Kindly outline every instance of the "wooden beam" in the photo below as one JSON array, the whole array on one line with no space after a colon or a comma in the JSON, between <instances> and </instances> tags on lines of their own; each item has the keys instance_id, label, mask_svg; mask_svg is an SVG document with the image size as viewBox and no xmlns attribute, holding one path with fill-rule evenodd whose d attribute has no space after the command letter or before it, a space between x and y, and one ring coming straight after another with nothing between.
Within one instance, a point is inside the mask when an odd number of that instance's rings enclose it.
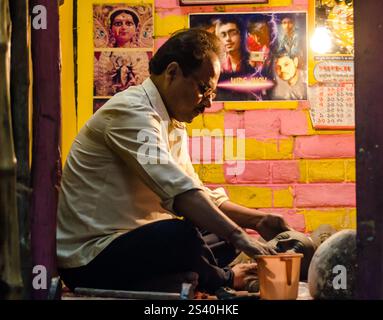
<instances>
[{"instance_id":1,"label":"wooden beam","mask_svg":"<svg viewBox=\"0 0 383 320\"><path fill-rule=\"evenodd\" d=\"M356 97L356 136L357 192L357 244L358 254L357 299L383 299L383 172L382 168L383 158L383 127L382 123L383 115L383 61L382 57L383 47L383 0L370 0L368 1L354 1L355 15L355 75Z\"/></svg>"},{"instance_id":2,"label":"wooden beam","mask_svg":"<svg viewBox=\"0 0 383 320\"><path fill-rule=\"evenodd\" d=\"M60 120L61 116L60 91L60 55L58 2L50 0L30 0L31 8L38 5L45 7L47 14L47 29L38 29L32 28L33 92L33 136L32 159L32 184L33 188L31 210L31 244L33 265L43 265L47 271L47 284L51 283L51 279L56 273L56 222L59 182L61 169L60 148ZM38 299L46 299L48 295L48 288L33 290L33 298Z\"/></svg>"},{"instance_id":3,"label":"wooden beam","mask_svg":"<svg viewBox=\"0 0 383 320\"><path fill-rule=\"evenodd\" d=\"M10 53L11 25L9 11L8 0L0 0L0 106L0 210L0 291L0 297L8 299L17 299L21 298L22 284L20 269L18 220L16 202L16 161L12 134L12 130L10 106Z\"/></svg>"},{"instance_id":4,"label":"wooden beam","mask_svg":"<svg viewBox=\"0 0 383 320\"><path fill-rule=\"evenodd\" d=\"M29 38L28 40L29 21L28 0L20 0L16 1L9 1L12 25L11 50L11 105L14 145L17 162L17 207L19 219L20 235L20 253L24 292L23 297L27 299L30 298L31 286L31 277L32 273L30 249L30 228L28 208L31 190L30 187L30 160L29 137L29 93L30 83L29 74L30 70L29 61Z\"/></svg>"}]
</instances>

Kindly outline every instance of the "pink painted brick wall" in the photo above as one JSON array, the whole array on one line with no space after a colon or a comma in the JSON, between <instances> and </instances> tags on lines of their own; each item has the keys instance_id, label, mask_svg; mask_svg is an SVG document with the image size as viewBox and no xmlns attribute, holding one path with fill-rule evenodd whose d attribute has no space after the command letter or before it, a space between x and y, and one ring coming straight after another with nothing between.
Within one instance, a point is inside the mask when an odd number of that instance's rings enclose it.
<instances>
[{"instance_id":1,"label":"pink painted brick wall","mask_svg":"<svg viewBox=\"0 0 383 320\"><path fill-rule=\"evenodd\" d=\"M319 159L322 158L353 158L355 155L355 138L353 134L343 134L341 135L321 135L305 137L297 137L295 143L294 154L296 158Z\"/></svg>"},{"instance_id":2,"label":"pink painted brick wall","mask_svg":"<svg viewBox=\"0 0 383 320\"><path fill-rule=\"evenodd\" d=\"M246 129L246 137L254 137L260 139L278 138L282 136L292 136L307 135L309 132L309 127L308 118L306 112L302 110L250 110L252 111L236 112L227 112L225 115L225 127L239 129Z\"/></svg>"},{"instance_id":3,"label":"pink painted brick wall","mask_svg":"<svg viewBox=\"0 0 383 320\"><path fill-rule=\"evenodd\" d=\"M296 207L355 207L356 203L356 193L355 184L351 183L345 184L332 183L334 184L327 183L329 184L304 184L295 186L295 203Z\"/></svg>"},{"instance_id":4,"label":"pink painted brick wall","mask_svg":"<svg viewBox=\"0 0 383 320\"><path fill-rule=\"evenodd\" d=\"M274 213L282 215L289 225L293 228L298 231L303 232L305 231L305 222L303 214L299 214L296 209L281 209L277 208L273 209L267 208L260 208L259 210L263 212L270 213Z\"/></svg>"},{"instance_id":5,"label":"pink painted brick wall","mask_svg":"<svg viewBox=\"0 0 383 320\"><path fill-rule=\"evenodd\" d=\"M296 110L298 111L292 110L279 111L281 125L280 132L283 135L290 135L294 136L299 135L304 135L308 134L309 128L308 119L305 111Z\"/></svg>"},{"instance_id":6,"label":"pink painted brick wall","mask_svg":"<svg viewBox=\"0 0 383 320\"><path fill-rule=\"evenodd\" d=\"M242 113L238 112L226 112L224 116L224 123L225 129L231 129L233 130L233 134L235 137L237 129L244 129L244 122L243 111Z\"/></svg>"},{"instance_id":7,"label":"pink painted brick wall","mask_svg":"<svg viewBox=\"0 0 383 320\"><path fill-rule=\"evenodd\" d=\"M189 152L193 163L211 163L215 162L215 163L219 162L223 163L223 138L213 137L193 137L189 139Z\"/></svg>"},{"instance_id":8,"label":"pink painted brick wall","mask_svg":"<svg viewBox=\"0 0 383 320\"><path fill-rule=\"evenodd\" d=\"M306 209L319 209L331 211L332 208L355 208L355 184L347 181L332 183L307 183L310 179L301 180L301 174L310 174L302 167L302 162L318 159L353 159L355 155L355 141L354 134L343 134L340 130L338 134L325 134L313 131L308 115L310 105L308 101L300 101L296 110L274 109L269 108L252 110L245 109L234 111L224 110L225 103L214 103L212 107L206 110L207 114L219 112L224 113L224 123L225 129L232 129L235 136L237 129L246 129L246 138L254 138L260 141L270 139L293 139L294 151L294 156L292 160L277 159L269 161L256 161L226 162L222 164L226 180L225 184L211 186L218 187L238 186L243 187L254 186L262 188L269 188L273 194L279 190L290 190L278 194L279 203L288 207L292 204L290 200L293 196L293 208L259 208L264 211L282 214L290 225L298 231L305 232L305 220L301 210ZM308 0L293 0L291 6L270 8L266 6L257 7L255 11L253 5L237 6L179 6L179 0L155 0L155 11L159 16L180 15L185 16L190 13L227 11L228 12L299 11L308 9ZM213 163L217 161L221 162L223 158L223 138L212 138L212 150L206 150L207 146L201 137L194 137L190 139L189 149L193 163ZM155 51L159 48L167 38L155 38ZM237 167L237 172L229 175L229 171L233 172L233 167Z\"/></svg>"},{"instance_id":9,"label":"pink painted brick wall","mask_svg":"<svg viewBox=\"0 0 383 320\"><path fill-rule=\"evenodd\" d=\"M213 113L221 111L224 107L224 104L219 102L213 102L211 107L205 109L205 113Z\"/></svg>"},{"instance_id":10,"label":"pink painted brick wall","mask_svg":"<svg viewBox=\"0 0 383 320\"><path fill-rule=\"evenodd\" d=\"M238 184L243 183L266 183L270 182L270 162L266 161L247 161L244 163L243 161L242 163L245 169L244 172L234 176L232 175L228 175L228 168L233 166L225 162L225 177L228 182L233 184L238 183Z\"/></svg>"},{"instance_id":11,"label":"pink painted brick wall","mask_svg":"<svg viewBox=\"0 0 383 320\"><path fill-rule=\"evenodd\" d=\"M255 110L253 111L245 111L244 116L244 126L246 130L246 136L250 137L263 138L277 138L280 134L280 123L279 112L276 110Z\"/></svg>"},{"instance_id":12,"label":"pink painted brick wall","mask_svg":"<svg viewBox=\"0 0 383 320\"><path fill-rule=\"evenodd\" d=\"M275 183L297 183L300 177L299 162L297 161L273 161L272 163L271 161L271 166L272 182Z\"/></svg>"}]
</instances>

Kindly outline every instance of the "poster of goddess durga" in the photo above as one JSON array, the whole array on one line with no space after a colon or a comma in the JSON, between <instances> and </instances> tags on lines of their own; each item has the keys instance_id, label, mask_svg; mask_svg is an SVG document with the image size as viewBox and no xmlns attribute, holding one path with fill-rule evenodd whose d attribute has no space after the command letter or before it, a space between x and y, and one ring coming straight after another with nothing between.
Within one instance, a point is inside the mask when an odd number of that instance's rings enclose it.
<instances>
[{"instance_id":1,"label":"poster of goddess durga","mask_svg":"<svg viewBox=\"0 0 383 320\"><path fill-rule=\"evenodd\" d=\"M153 49L153 13L151 5L132 6L126 5L94 5L93 10L94 40L94 48L142 48Z\"/></svg>"}]
</instances>

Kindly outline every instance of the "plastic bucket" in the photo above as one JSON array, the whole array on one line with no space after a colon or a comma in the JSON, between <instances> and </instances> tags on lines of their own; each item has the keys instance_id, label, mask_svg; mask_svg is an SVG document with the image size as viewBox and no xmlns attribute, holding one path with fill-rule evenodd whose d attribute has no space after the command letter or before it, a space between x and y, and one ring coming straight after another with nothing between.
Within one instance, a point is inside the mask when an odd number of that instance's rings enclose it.
<instances>
[{"instance_id":1,"label":"plastic bucket","mask_svg":"<svg viewBox=\"0 0 383 320\"><path fill-rule=\"evenodd\" d=\"M301 260L304 254L294 254L263 255L257 257L259 281L260 285L260 295L261 299L274 300L293 300L297 299L298 294Z\"/></svg>"}]
</instances>

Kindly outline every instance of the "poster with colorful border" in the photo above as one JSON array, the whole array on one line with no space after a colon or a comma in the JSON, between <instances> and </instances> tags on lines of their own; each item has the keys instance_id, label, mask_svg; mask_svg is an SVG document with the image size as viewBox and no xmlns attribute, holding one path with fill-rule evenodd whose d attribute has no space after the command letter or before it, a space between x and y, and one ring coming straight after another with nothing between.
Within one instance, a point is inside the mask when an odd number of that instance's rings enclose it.
<instances>
[{"instance_id":1,"label":"poster with colorful border","mask_svg":"<svg viewBox=\"0 0 383 320\"><path fill-rule=\"evenodd\" d=\"M309 56L309 87L308 94L310 105L310 115L314 128L319 129L353 129L355 126L355 104L354 81L354 59L353 0L312 0L310 3L310 24L309 26L311 37Z\"/></svg>"},{"instance_id":2,"label":"poster with colorful border","mask_svg":"<svg viewBox=\"0 0 383 320\"><path fill-rule=\"evenodd\" d=\"M307 100L307 12L258 12L256 13L235 13L189 14L189 26L203 28L217 35L221 40L222 47L221 66L221 74L218 84L216 101L264 101Z\"/></svg>"},{"instance_id":3,"label":"poster with colorful border","mask_svg":"<svg viewBox=\"0 0 383 320\"><path fill-rule=\"evenodd\" d=\"M93 4L93 43L94 49L93 112L96 112L111 96L128 88L131 86L141 84L149 75L148 65L153 53L154 41L154 33L153 4L148 4L121 3L119 4Z\"/></svg>"}]
</instances>

